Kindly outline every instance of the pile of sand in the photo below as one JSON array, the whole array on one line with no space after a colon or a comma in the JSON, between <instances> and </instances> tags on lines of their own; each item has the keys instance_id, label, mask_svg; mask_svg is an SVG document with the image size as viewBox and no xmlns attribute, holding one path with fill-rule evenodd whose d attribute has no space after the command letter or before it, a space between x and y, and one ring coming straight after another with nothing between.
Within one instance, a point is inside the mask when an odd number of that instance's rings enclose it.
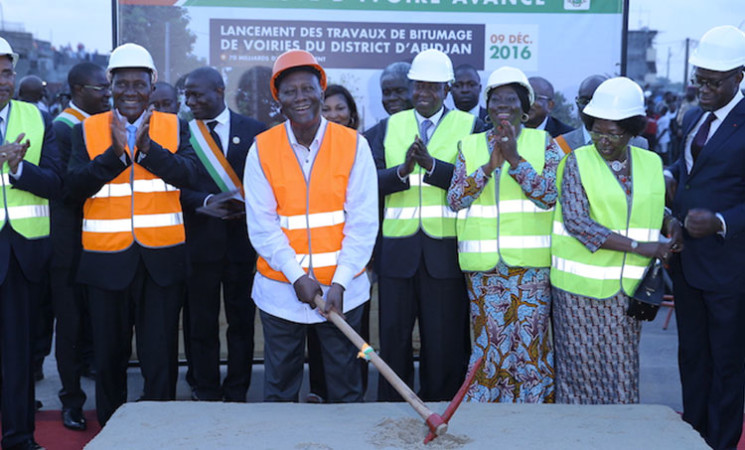
<instances>
[{"instance_id":1,"label":"pile of sand","mask_svg":"<svg viewBox=\"0 0 745 450\"><path fill-rule=\"evenodd\" d=\"M374 428L367 436L367 442L379 448L394 448L439 450L442 449L457 449L472 441L468 436L460 435L446 434L438 437L426 445L422 443L428 432L428 428L422 421L412 418L385 418L376 424Z\"/></svg>"}]
</instances>

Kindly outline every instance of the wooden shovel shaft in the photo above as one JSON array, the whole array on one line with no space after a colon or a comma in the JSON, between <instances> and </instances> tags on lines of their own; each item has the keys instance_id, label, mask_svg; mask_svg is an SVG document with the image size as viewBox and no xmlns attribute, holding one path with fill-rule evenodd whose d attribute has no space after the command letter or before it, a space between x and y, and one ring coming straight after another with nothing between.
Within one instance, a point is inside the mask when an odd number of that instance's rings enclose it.
<instances>
[{"instance_id":1,"label":"wooden shovel shaft","mask_svg":"<svg viewBox=\"0 0 745 450\"><path fill-rule=\"evenodd\" d=\"M374 351L368 353L371 363L377 368L379 372L414 409L422 418L426 421L434 414L414 392L396 374L378 354ZM362 351L369 344L337 313L332 311L328 314L328 318L356 347ZM314 300L318 308L323 310L325 306L325 301L317 294Z\"/></svg>"}]
</instances>

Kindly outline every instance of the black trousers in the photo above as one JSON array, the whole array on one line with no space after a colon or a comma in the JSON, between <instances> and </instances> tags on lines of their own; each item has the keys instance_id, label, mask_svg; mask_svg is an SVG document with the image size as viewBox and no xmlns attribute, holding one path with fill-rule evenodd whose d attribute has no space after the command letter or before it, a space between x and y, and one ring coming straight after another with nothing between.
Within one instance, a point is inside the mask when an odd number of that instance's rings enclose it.
<instances>
[{"instance_id":1,"label":"black trousers","mask_svg":"<svg viewBox=\"0 0 745 450\"><path fill-rule=\"evenodd\" d=\"M265 342L265 363L264 402L297 402L302 382L306 334L309 327L315 328L320 340L327 392L326 400L330 403L362 402L363 395L360 365L357 360L358 349L330 322L323 322L316 324L306 324L288 321L261 311L260 312ZM363 309L363 304L345 314L347 323L359 333Z\"/></svg>"},{"instance_id":2,"label":"black trousers","mask_svg":"<svg viewBox=\"0 0 745 450\"><path fill-rule=\"evenodd\" d=\"M315 327L308 327L307 338L308 359L309 373L310 392L316 394L325 400L327 397L327 390L325 382L325 373L323 365L323 360L321 352L321 344ZM367 342L370 336L370 301L363 303L363 313L361 321L361 327L360 336ZM365 359L360 359L363 387L363 396L367 389L368 371L368 363Z\"/></svg>"},{"instance_id":3,"label":"black trousers","mask_svg":"<svg viewBox=\"0 0 745 450\"><path fill-rule=\"evenodd\" d=\"M33 297L41 294L43 285L31 282L25 278L15 256L11 250L9 258L8 271L5 279L0 286L0 359L2 367L2 396L1 400L2 428L2 448L10 447L33 438L35 413L32 345L36 320Z\"/></svg>"},{"instance_id":4,"label":"black trousers","mask_svg":"<svg viewBox=\"0 0 745 450\"><path fill-rule=\"evenodd\" d=\"M194 384L194 392L200 400L222 400L238 402L245 402L251 379L254 348L254 337L255 305L250 296L253 280L253 265L249 263L236 263L225 260L221 262L192 264L192 274L187 283L187 306L185 310L188 316L191 373ZM228 351L228 364L226 377L221 388L220 381L220 367L219 316L221 285L226 317L228 325L226 336Z\"/></svg>"},{"instance_id":5,"label":"black trousers","mask_svg":"<svg viewBox=\"0 0 745 450\"><path fill-rule=\"evenodd\" d=\"M468 308L469 304L465 284L465 278L439 279L429 276L422 261L413 278L395 278L381 276L379 280L380 306L379 316L380 330L380 355L404 382L413 388L414 382L414 372L412 342L412 333L415 322L418 318L421 343L419 376L420 386L419 396L425 401L447 401L453 397L465 379L470 351L470 342ZM378 401L402 401L401 397L384 378L379 378Z\"/></svg>"},{"instance_id":6,"label":"black trousers","mask_svg":"<svg viewBox=\"0 0 745 450\"><path fill-rule=\"evenodd\" d=\"M175 400L178 371L178 334L179 312L183 302L184 285L180 283L165 287L155 284L141 260L135 276L128 289L114 291L88 286L88 290L97 373L96 386L96 406L99 423L104 426L115 410L127 400L127 367L130 360L133 325L136 331L137 353L144 381L142 400Z\"/></svg>"},{"instance_id":7,"label":"black trousers","mask_svg":"<svg viewBox=\"0 0 745 450\"><path fill-rule=\"evenodd\" d=\"M680 270L674 270L673 276L676 318L678 330L679 364L683 397L683 419L700 432L710 446L716 449L736 448L742 432L745 385L745 292L720 293L701 291L689 285Z\"/></svg>"},{"instance_id":8,"label":"black trousers","mask_svg":"<svg viewBox=\"0 0 745 450\"><path fill-rule=\"evenodd\" d=\"M72 276L74 272L70 267L53 267L50 272L50 283L53 307L56 320L55 355L62 388L58 391L63 408L82 408L86 400L86 396L80 385L80 379L84 366L93 359L88 353L92 344L90 340L91 326L85 287L74 282Z\"/></svg>"}]
</instances>

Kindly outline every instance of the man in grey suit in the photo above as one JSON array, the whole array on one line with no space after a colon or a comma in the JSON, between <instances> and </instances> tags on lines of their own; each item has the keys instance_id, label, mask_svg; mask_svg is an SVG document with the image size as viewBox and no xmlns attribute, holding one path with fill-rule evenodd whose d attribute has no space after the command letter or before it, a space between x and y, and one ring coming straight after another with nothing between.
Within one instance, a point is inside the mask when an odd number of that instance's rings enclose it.
<instances>
[{"instance_id":1,"label":"man in grey suit","mask_svg":"<svg viewBox=\"0 0 745 450\"><path fill-rule=\"evenodd\" d=\"M579 88L575 102L580 119L585 123L587 118L583 111L592 98L596 89L601 83L610 77L598 74L592 75L583 80ZM584 125L574 130L556 137L555 140L566 154L575 149L592 143L587 127ZM629 145L641 148L648 149L649 147L647 140L639 136L635 136L630 140Z\"/></svg>"}]
</instances>

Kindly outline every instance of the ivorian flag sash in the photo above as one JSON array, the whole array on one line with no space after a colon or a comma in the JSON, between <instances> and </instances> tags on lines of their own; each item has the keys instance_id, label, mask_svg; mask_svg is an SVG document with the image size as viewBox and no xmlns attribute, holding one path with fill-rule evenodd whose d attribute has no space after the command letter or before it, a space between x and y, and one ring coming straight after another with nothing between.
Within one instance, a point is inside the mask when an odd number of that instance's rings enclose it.
<instances>
[{"instance_id":1,"label":"ivorian flag sash","mask_svg":"<svg viewBox=\"0 0 745 450\"><path fill-rule=\"evenodd\" d=\"M243 187L241 182L237 175L225 157L221 148L220 149L212 137L208 128L202 120L191 120L189 124L191 135L190 141L197 155L211 177L223 193L238 190L244 199Z\"/></svg>"},{"instance_id":2,"label":"ivorian flag sash","mask_svg":"<svg viewBox=\"0 0 745 450\"><path fill-rule=\"evenodd\" d=\"M71 107L68 107L59 114L55 119L56 120L61 121L68 125L71 128L82 121L87 117L79 111Z\"/></svg>"}]
</instances>

